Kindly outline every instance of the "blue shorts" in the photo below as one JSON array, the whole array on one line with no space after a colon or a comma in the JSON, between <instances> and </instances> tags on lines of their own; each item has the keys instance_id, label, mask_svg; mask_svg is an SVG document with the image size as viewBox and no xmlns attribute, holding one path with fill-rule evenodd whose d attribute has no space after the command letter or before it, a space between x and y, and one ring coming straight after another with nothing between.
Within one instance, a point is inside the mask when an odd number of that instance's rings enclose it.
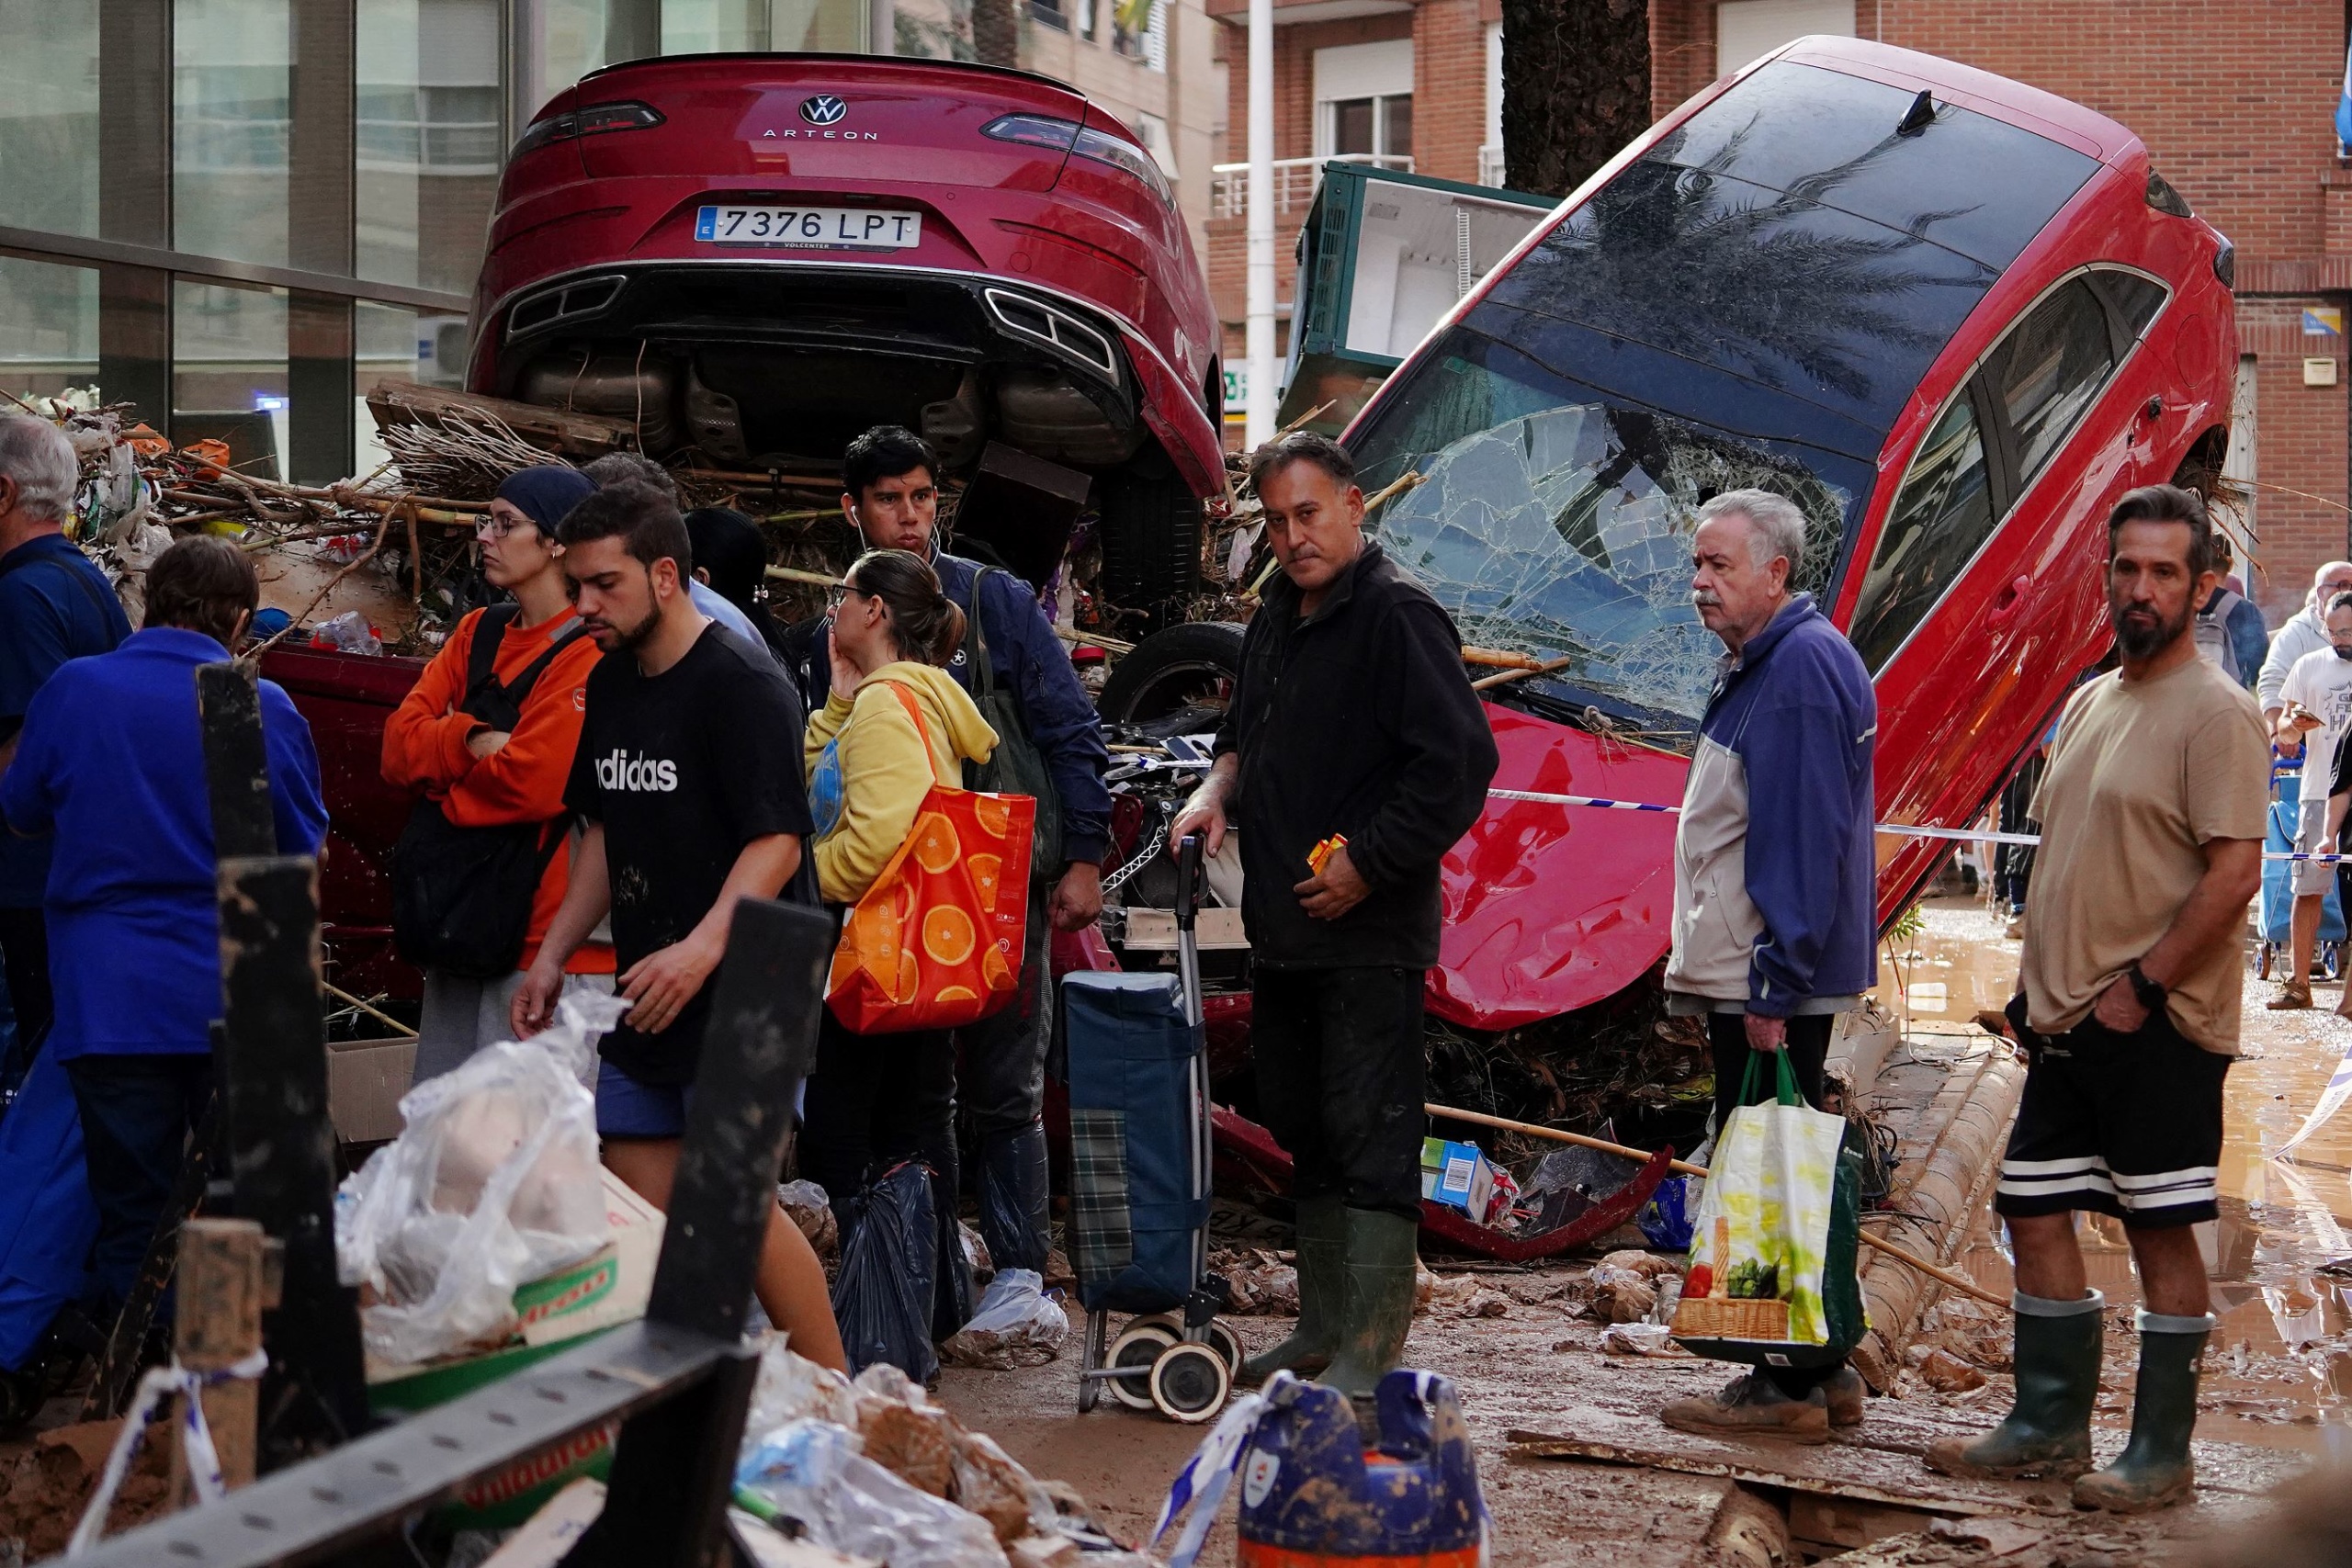
<instances>
[{"instance_id":1,"label":"blue shorts","mask_svg":"<svg viewBox=\"0 0 2352 1568\"><path fill-rule=\"evenodd\" d=\"M595 1092L597 1132L602 1138L681 1138L684 1131L686 1110L692 1096L692 1086L650 1084L633 1078L606 1059L599 1063Z\"/></svg>"}]
</instances>

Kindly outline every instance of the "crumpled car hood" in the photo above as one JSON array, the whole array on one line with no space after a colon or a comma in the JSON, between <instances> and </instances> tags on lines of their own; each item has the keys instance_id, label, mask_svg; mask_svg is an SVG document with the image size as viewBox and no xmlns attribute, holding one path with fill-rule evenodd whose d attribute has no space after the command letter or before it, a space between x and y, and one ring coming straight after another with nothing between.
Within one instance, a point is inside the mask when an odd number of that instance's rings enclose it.
<instances>
[{"instance_id":1,"label":"crumpled car hood","mask_svg":"<svg viewBox=\"0 0 2352 1568\"><path fill-rule=\"evenodd\" d=\"M1428 976L1427 1002L1431 1013L1457 1026L1497 1031L1557 1016L1611 996L1665 957L1671 942L1675 816L1495 800L1442 864L1442 925L1440 964ZM1686 759L1489 705L1487 708L1500 758L1493 787L1679 805L1688 766Z\"/></svg>"}]
</instances>

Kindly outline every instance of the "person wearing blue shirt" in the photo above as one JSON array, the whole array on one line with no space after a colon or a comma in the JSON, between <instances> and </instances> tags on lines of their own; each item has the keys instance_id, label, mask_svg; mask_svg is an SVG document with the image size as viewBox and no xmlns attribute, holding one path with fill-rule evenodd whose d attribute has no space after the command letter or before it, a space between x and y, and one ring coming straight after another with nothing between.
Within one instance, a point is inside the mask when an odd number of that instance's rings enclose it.
<instances>
[{"instance_id":1,"label":"person wearing blue shirt","mask_svg":"<svg viewBox=\"0 0 2352 1568\"><path fill-rule=\"evenodd\" d=\"M130 626L107 580L63 533L78 479L78 464L69 440L53 423L24 416L0 417L0 773L4 770L35 694L69 660L109 651L130 635ZM0 835L0 967L15 1015L17 1048L2 1077L10 1088L38 1051L51 1013L46 933L40 905L50 865L47 845Z\"/></svg>"},{"instance_id":2,"label":"person wearing blue shirt","mask_svg":"<svg viewBox=\"0 0 2352 1568\"><path fill-rule=\"evenodd\" d=\"M222 537L200 536L177 541L149 570L146 626L110 652L65 663L33 698L0 791L0 817L16 835L47 839L51 855L44 896L56 1008L49 1049L72 1080L84 1132L89 1187L100 1218L94 1259L102 1312L127 1297L212 1084L209 1027L221 1005L214 841L196 691L197 667L228 659L258 604L258 580L248 554ZM285 855L319 855L328 824L311 729L281 687L263 680L259 693L277 848Z\"/></svg>"}]
</instances>

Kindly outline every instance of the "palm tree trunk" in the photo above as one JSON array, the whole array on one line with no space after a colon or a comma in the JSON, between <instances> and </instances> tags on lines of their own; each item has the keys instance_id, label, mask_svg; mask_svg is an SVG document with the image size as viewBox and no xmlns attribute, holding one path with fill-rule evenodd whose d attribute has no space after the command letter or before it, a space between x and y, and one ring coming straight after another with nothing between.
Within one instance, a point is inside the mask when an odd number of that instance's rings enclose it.
<instances>
[{"instance_id":1,"label":"palm tree trunk","mask_svg":"<svg viewBox=\"0 0 2352 1568\"><path fill-rule=\"evenodd\" d=\"M1018 22L1016 11L1017 0L973 0L971 23L975 53L979 63L1006 67L1018 67Z\"/></svg>"},{"instance_id":2,"label":"palm tree trunk","mask_svg":"<svg viewBox=\"0 0 2352 1568\"><path fill-rule=\"evenodd\" d=\"M1503 62L1502 130L1508 187L1564 197L1650 124L1650 59L1646 0L1502 0Z\"/></svg>"}]
</instances>

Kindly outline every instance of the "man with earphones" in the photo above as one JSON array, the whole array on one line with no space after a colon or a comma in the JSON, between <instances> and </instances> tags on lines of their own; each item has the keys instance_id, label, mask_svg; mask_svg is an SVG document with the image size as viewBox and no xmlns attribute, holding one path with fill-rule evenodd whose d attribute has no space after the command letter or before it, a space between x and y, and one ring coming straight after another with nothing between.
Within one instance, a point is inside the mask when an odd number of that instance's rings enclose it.
<instances>
[{"instance_id":1,"label":"man with earphones","mask_svg":"<svg viewBox=\"0 0 2352 1568\"><path fill-rule=\"evenodd\" d=\"M1048 931L1078 931L1093 924L1102 906L1100 866L1107 847L1110 808L1107 752L1093 707L1031 584L940 549L937 537L939 458L931 445L902 426L882 424L856 437L843 454L842 509L869 548L905 548L931 561L945 591L984 640L996 687L1012 693L1021 735L1036 752L1058 808L1059 845L1052 863L1034 866L1021 998L1013 1006L962 1032L959 1097L979 1136L981 1232L996 1267L1044 1270L1048 1247L1046 1148L1041 1116L1051 1014L1047 954ZM831 670L824 621L818 619L787 631L786 665L811 714L821 711L830 689ZM968 691L974 684L969 639L946 668Z\"/></svg>"}]
</instances>

